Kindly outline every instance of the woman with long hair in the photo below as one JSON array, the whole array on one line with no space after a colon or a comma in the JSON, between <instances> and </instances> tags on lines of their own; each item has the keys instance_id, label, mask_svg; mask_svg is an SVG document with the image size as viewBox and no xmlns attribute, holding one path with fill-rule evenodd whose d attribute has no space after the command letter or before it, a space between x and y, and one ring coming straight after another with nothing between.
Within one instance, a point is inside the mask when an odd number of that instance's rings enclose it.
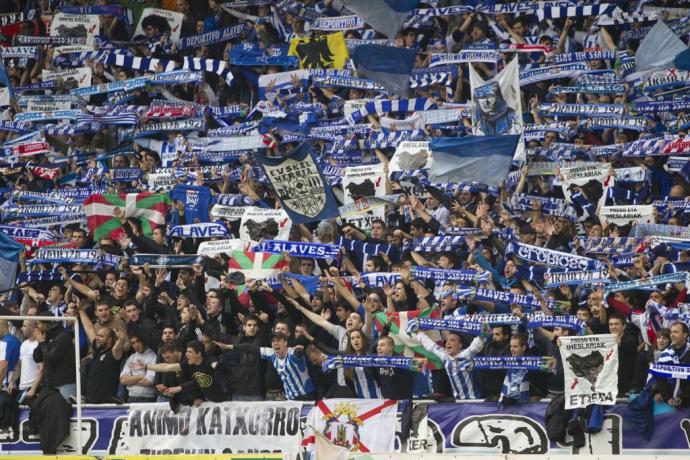
<instances>
[{"instance_id":1,"label":"woman with long hair","mask_svg":"<svg viewBox=\"0 0 690 460\"><path fill-rule=\"evenodd\" d=\"M379 386L368 368L358 367L344 369L345 373L346 379L354 383L355 389L358 397L365 399L379 399L383 397ZM345 355L367 355L370 347L370 340L366 334L359 330L353 330L348 333L348 339L346 351Z\"/></svg>"}]
</instances>

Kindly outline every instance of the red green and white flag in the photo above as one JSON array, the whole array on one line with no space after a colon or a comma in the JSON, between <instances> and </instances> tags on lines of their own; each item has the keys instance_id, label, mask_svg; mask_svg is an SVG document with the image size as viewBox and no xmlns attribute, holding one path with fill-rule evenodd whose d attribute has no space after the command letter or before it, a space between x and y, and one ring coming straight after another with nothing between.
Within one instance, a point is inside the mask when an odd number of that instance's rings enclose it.
<instances>
[{"instance_id":1,"label":"red green and white flag","mask_svg":"<svg viewBox=\"0 0 690 460\"><path fill-rule=\"evenodd\" d=\"M167 211L171 201L167 194L144 192L142 193L118 194L93 194L83 202L83 208L87 218L87 222L94 240L104 237L110 237L116 239L123 230L119 220L114 215L114 209L119 208L123 210L127 218L137 218L141 223L142 229L145 235L150 236L156 226L165 224Z\"/></svg>"},{"instance_id":2,"label":"red green and white flag","mask_svg":"<svg viewBox=\"0 0 690 460\"><path fill-rule=\"evenodd\" d=\"M232 251L227 254L230 255L229 266L229 272L240 272L244 274L245 278L258 279L264 279L277 276L281 273L283 268L288 266L288 263L282 254L275 254L262 252L240 251ZM244 290L244 285L237 286L238 293Z\"/></svg>"},{"instance_id":3,"label":"red green and white flag","mask_svg":"<svg viewBox=\"0 0 690 460\"><path fill-rule=\"evenodd\" d=\"M443 362L433 353L425 349L421 342L414 337L408 335L406 331L409 319L418 317L435 319L440 318L440 313L438 309L432 308L428 308L423 310L415 310L411 311L390 313L384 312L378 312L374 314L375 325L379 333L381 332L386 323L390 322L390 331L389 335L393 338L395 344L394 348L396 353L409 357L418 358L428 358L428 367L433 370L443 368ZM432 340L437 340L433 336Z\"/></svg>"}]
</instances>

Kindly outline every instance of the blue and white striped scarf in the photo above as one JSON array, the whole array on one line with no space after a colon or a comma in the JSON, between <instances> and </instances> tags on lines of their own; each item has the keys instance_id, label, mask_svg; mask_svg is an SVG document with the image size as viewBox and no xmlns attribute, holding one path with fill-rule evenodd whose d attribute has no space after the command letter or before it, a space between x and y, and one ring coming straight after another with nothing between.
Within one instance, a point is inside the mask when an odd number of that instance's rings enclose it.
<instances>
[{"instance_id":1,"label":"blue and white striped scarf","mask_svg":"<svg viewBox=\"0 0 690 460\"><path fill-rule=\"evenodd\" d=\"M416 252L438 252L455 251L465 244L465 236L437 236L435 237L429 237L415 238L412 244Z\"/></svg>"},{"instance_id":2,"label":"blue and white striped scarf","mask_svg":"<svg viewBox=\"0 0 690 460\"><path fill-rule=\"evenodd\" d=\"M651 236L662 236L679 238L690 239L690 228L683 226L640 223L635 226L635 237L641 238Z\"/></svg>"},{"instance_id":3,"label":"blue and white striped scarf","mask_svg":"<svg viewBox=\"0 0 690 460\"><path fill-rule=\"evenodd\" d=\"M644 238L624 237L582 237L578 237L581 246L587 254L622 254L635 253L644 242Z\"/></svg>"},{"instance_id":4,"label":"blue and white striped scarf","mask_svg":"<svg viewBox=\"0 0 690 460\"><path fill-rule=\"evenodd\" d=\"M527 85L544 81L566 78L574 78L583 73L591 71L590 70L586 63L579 63L566 64L564 65L545 67L541 67L520 72L519 79L521 85Z\"/></svg>"},{"instance_id":5,"label":"blue and white striped scarf","mask_svg":"<svg viewBox=\"0 0 690 460\"><path fill-rule=\"evenodd\" d=\"M411 99L401 99L397 100L383 99L365 103L364 107L354 112L346 119L348 123L355 124L365 119L368 114L375 114L380 115L385 113L398 112L413 112L423 110L428 110L436 107L435 101L430 98L415 98Z\"/></svg>"},{"instance_id":6,"label":"blue and white striped scarf","mask_svg":"<svg viewBox=\"0 0 690 460\"><path fill-rule=\"evenodd\" d=\"M604 297L611 293L636 289L656 289L656 285L660 284L675 283L684 283L688 284L688 272L678 272L655 276L644 279L639 279L626 282L608 284L604 289Z\"/></svg>"},{"instance_id":7,"label":"blue and white striped scarf","mask_svg":"<svg viewBox=\"0 0 690 460\"><path fill-rule=\"evenodd\" d=\"M540 21L547 19L555 19L569 17L596 16L610 15L614 10L617 5L613 4L604 3L602 4L567 6L547 6L537 9L536 13Z\"/></svg>"}]
</instances>

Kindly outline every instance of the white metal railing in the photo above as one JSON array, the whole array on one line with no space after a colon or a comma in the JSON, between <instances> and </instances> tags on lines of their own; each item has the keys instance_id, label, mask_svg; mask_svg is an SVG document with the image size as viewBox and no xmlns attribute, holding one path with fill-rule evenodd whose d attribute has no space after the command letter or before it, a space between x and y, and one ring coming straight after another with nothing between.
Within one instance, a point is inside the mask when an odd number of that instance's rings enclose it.
<instances>
[{"instance_id":1,"label":"white metal railing","mask_svg":"<svg viewBox=\"0 0 690 460\"><path fill-rule=\"evenodd\" d=\"M26 320L32 321L53 322L61 322L68 321L73 323L75 360L76 394L77 441L78 453L83 455L82 432L81 428L82 416L81 386L80 371L80 356L79 333L79 326L78 319L75 317L22 316L0 316L0 319L11 321Z\"/></svg>"}]
</instances>

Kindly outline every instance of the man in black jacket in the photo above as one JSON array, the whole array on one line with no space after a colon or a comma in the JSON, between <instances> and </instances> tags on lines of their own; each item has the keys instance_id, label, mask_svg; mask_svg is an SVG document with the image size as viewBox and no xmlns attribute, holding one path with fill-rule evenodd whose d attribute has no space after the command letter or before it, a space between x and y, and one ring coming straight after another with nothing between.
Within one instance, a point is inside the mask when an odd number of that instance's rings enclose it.
<instances>
[{"instance_id":1,"label":"man in black jacket","mask_svg":"<svg viewBox=\"0 0 690 460\"><path fill-rule=\"evenodd\" d=\"M264 386L265 362L258 354L254 353L237 350L233 352L239 354L239 362L234 366L230 375L230 379L229 384L233 401L264 401ZM245 317L243 325L245 331L231 342L234 345L248 343L258 347L267 346L268 342L268 329L262 327L259 318L253 315L249 315ZM220 345L223 349L225 344Z\"/></svg>"},{"instance_id":2,"label":"man in black jacket","mask_svg":"<svg viewBox=\"0 0 690 460\"><path fill-rule=\"evenodd\" d=\"M372 369L374 378L379 384L383 397L387 399L402 400L412 399L413 381L413 376L411 370L390 367L378 367ZM394 352L394 340L389 336L379 337L377 344L377 352L378 356L393 356Z\"/></svg>"},{"instance_id":3,"label":"man in black jacket","mask_svg":"<svg viewBox=\"0 0 690 460\"><path fill-rule=\"evenodd\" d=\"M35 335L38 345L34 352L34 360L38 363L43 362L45 366L45 375L43 381L44 385L58 390L65 400L69 402L69 397L76 397L75 361L74 348L70 334L66 331L61 322L41 321L35 331ZM38 316L51 316L50 312L43 312Z\"/></svg>"},{"instance_id":4,"label":"man in black jacket","mask_svg":"<svg viewBox=\"0 0 690 460\"><path fill-rule=\"evenodd\" d=\"M485 343L480 356L510 356L509 348L510 328L502 326L492 327L492 340ZM501 387L505 377L505 370L487 370L485 371L477 372L481 390L484 396L487 401L497 401L500 394Z\"/></svg>"}]
</instances>

